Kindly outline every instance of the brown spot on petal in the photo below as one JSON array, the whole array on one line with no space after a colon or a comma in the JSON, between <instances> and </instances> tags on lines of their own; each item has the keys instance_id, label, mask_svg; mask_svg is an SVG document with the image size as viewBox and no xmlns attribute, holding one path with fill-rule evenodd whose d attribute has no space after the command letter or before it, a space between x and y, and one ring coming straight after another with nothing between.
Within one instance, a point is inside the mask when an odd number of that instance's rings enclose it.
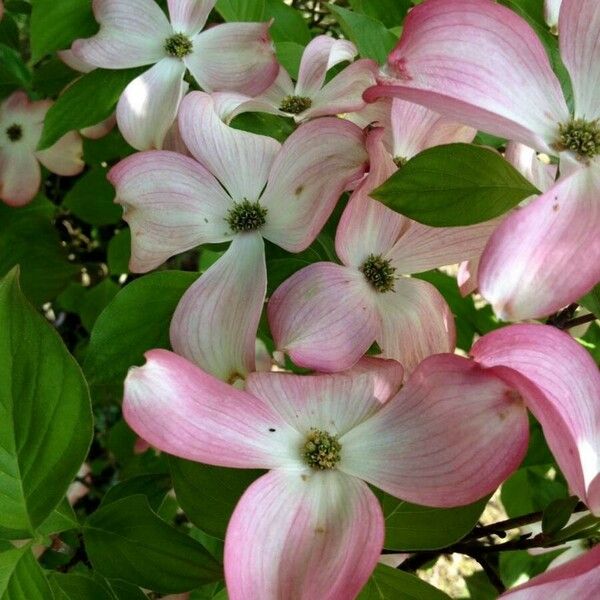
<instances>
[{"instance_id":1,"label":"brown spot on petal","mask_svg":"<svg viewBox=\"0 0 600 600\"><path fill-rule=\"evenodd\" d=\"M301 185L297 187L294 193L298 196L303 192L305 186Z\"/></svg>"}]
</instances>

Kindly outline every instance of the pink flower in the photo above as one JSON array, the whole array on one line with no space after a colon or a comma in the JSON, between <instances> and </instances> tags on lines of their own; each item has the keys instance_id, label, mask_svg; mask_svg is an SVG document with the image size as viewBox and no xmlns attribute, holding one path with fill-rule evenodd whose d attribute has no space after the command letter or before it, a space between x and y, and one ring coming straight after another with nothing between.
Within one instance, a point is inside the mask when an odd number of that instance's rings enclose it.
<instances>
[{"instance_id":1,"label":"pink flower","mask_svg":"<svg viewBox=\"0 0 600 600\"><path fill-rule=\"evenodd\" d=\"M502 319L521 319L547 315L585 294L600 278L600 131L600 104L598 86L600 79L600 4L595 0L562 0L559 22L561 56L572 78L575 105L574 115L570 114L559 81L551 69L545 49L530 26L514 12L498 3L487 0L426 0L409 13L401 40L389 57L386 74L379 85L367 91L365 97L371 101L382 95L394 95L416 102L485 131L520 142L540 151L561 156L561 177L556 184L534 201L507 217L491 237L479 269L480 291Z\"/></svg>"},{"instance_id":2,"label":"pink flower","mask_svg":"<svg viewBox=\"0 0 600 600\"><path fill-rule=\"evenodd\" d=\"M180 129L185 143L196 160L167 151L150 151L128 157L110 171L109 178L117 190L117 201L125 207L124 217L132 229L132 256L130 266L133 271L146 272L158 266L171 256L205 243L232 242L227 252L200 277L183 296L171 323L171 341L174 349L218 377L229 380L254 370L256 332L266 293L266 272L263 237L290 252L300 252L310 245L326 221L343 191L363 175L368 160L362 132L356 125L340 119L322 118L302 125L281 145L274 139L229 128L219 119L209 94L194 91L183 100L179 118Z\"/></svg>"},{"instance_id":3,"label":"pink flower","mask_svg":"<svg viewBox=\"0 0 600 600\"><path fill-rule=\"evenodd\" d=\"M374 61L367 59L361 59L350 65L325 84L326 71L343 61L352 61L357 54L357 48L348 40L336 40L323 34L314 38L306 47L302 56L297 82L295 86L285 68L280 67L278 77L271 86L255 98L239 95L225 93L217 101L223 105L222 118L226 121L243 112L255 111L292 116L297 123L316 117L335 115L362 109L366 104L362 97L364 91L376 83L375 77L378 67Z\"/></svg>"},{"instance_id":4,"label":"pink flower","mask_svg":"<svg viewBox=\"0 0 600 600\"><path fill-rule=\"evenodd\" d=\"M527 448L528 424L526 412L518 394L493 369L483 369L470 360L453 355L432 356L422 363L398 393L404 373L396 362L364 358L363 368L346 374L305 376L270 373L251 373L242 392L212 377L178 355L162 350L151 350L143 367L131 369L125 383L124 416L133 430L160 450L191 460L228 467L271 469L248 488L233 512L226 535L224 560L228 595L232 600L335 599L355 598L378 561L384 539L384 522L380 504L365 482L412 502L443 507L467 504L491 492L520 462Z\"/></svg>"},{"instance_id":5,"label":"pink flower","mask_svg":"<svg viewBox=\"0 0 600 600\"><path fill-rule=\"evenodd\" d=\"M440 228L427 227L402 216L369 197L369 193L389 177L397 168L381 140L385 130L373 129L366 138L371 164L368 177L356 188L341 218L336 235L336 252L343 265L325 262L315 263L298 271L276 290L268 304L269 323L278 348L288 353L296 364L322 371L341 371L351 367L376 340L384 357L400 361L409 373L427 355L454 350L455 331L452 313L444 299L434 286L423 280L402 276L457 262L480 252L495 224L485 223L474 227ZM450 127L448 121L420 106L398 101L393 106L391 144L403 161L420 151L429 144L425 136L419 137L417 133L424 130L436 141L465 138L464 128ZM475 131L468 129L467 135L472 137Z\"/></svg>"},{"instance_id":6,"label":"pink flower","mask_svg":"<svg viewBox=\"0 0 600 600\"><path fill-rule=\"evenodd\" d=\"M53 101L47 100L31 102L23 91L16 91L0 104L0 198L10 206L22 206L31 201L38 191L41 183L41 174L40 163L53 173L70 177L79 173L85 168L82 159L82 140L76 132L69 132L51 147L40 152L36 149L42 133L44 118Z\"/></svg>"},{"instance_id":7,"label":"pink flower","mask_svg":"<svg viewBox=\"0 0 600 600\"><path fill-rule=\"evenodd\" d=\"M501 599L512 600L546 600L550 599L563 600L575 599L580 600L596 600L600 595L600 546L596 546L584 554L555 568L550 569L527 582L501 595Z\"/></svg>"},{"instance_id":8,"label":"pink flower","mask_svg":"<svg viewBox=\"0 0 600 600\"><path fill-rule=\"evenodd\" d=\"M277 75L278 67L268 33L269 23L226 23L201 31L216 0L168 0L170 22L154 0L93 0L93 10L101 29L93 38L76 40L71 47L76 57L94 66L109 69L121 69L150 65L155 65L131 82L124 90L117 107L117 122L124 137L134 147L141 150L162 147L163 139L175 119L180 103L187 88L183 78L187 68L205 91L229 90L252 95L260 93L272 83Z\"/></svg>"}]
</instances>

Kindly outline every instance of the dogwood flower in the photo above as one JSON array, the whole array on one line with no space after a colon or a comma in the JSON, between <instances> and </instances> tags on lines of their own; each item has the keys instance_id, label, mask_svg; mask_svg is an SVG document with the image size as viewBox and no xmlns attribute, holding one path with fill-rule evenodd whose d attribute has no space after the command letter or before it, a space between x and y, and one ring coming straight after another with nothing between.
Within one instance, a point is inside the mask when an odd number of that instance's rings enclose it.
<instances>
[{"instance_id":1,"label":"dogwood flower","mask_svg":"<svg viewBox=\"0 0 600 600\"><path fill-rule=\"evenodd\" d=\"M129 156L108 173L132 232L132 255L130 267L133 272L146 272L158 266L171 256L205 243L232 242L227 251L184 294L175 312L171 326L171 343L176 351L222 379L230 380L254 370L256 333L266 293L266 272L263 237L290 252L300 252L311 244L328 218L342 192L363 176L368 159L362 130L346 120L325 117L302 125L281 145L274 139L230 128L221 121L208 94L193 91L183 101L179 117L180 130L186 145L196 160L167 151L151 151Z\"/></svg>"},{"instance_id":2,"label":"dogwood flower","mask_svg":"<svg viewBox=\"0 0 600 600\"><path fill-rule=\"evenodd\" d=\"M384 538L384 521L380 504L365 482L405 500L433 506L448 507L469 503L491 492L521 462L528 442L528 420L520 396L492 369L483 369L470 360L453 355L432 356L422 363L398 393L403 377L402 368L396 362L370 359L380 367L350 374L302 376L278 373L251 373L242 392L207 374L185 359L166 350L151 350L143 367L133 368L125 381L124 417L133 430L160 450L191 460L228 467L270 469L247 489L235 508L226 533L224 559L227 590L230 600L353 599L368 579L379 558Z\"/></svg>"},{"instance_id":3,"label":"dogwood flower","mask_svg":"<svg viewBox=\"0 0 600 600\"><path fill-rule=\"evenodd\" d=\"M305 48L300 64L298 79L295 85L285 68L280 67L277 78L269 88L254 98L240 95L223 93L227 101L221 100L226 106L222 116L226 122L242 112L264 112L293 117L296 122L302 122L315 117L328 116L359 110L365 107L366 103L362 97L364 91L376 83L375 76L379 66L371 59L361 59L350 65L325 84L325 79L327 71L341 62L353 60L358 52L354 44L346 40L337 40L325 35L321 35L314 38Z\"/></svg>"},{"instance_id":4,"label":"dogwood flower","mask_svg":"<svg viewBox=\"0 0 600 600\"><path fill-rule=\"evenodd\" d=\"M383 95L392 95L416 102L485 131L523 143L541 152L560 156L561 178L546 193L506 218L491 237L486 254L480 265L480 291L502 319L522 319L547 315L585 294L600 278L600 113L600 95L598 89L600 78L600 4L595 0L562 0L559 23L561 57L571 77L575 109L571 116L558 80L551 68L546 51L531 27L513 11L498 3L488 0L426 0L409 13L400 42L390 55L381 83L364 93L367 100L373 100Z\"/></svg>"},{"instance_id":5,"label":"dogwood flower","mask_svg":"<svg viewBox=\"0 0 600 600\"><path fill-rule=\"evenodd\" d=\"M400 361L409 373L427 355L454 350L455 334L453 316L445 300L433 285L420 279L402 276L457 262L480 252L495 224L487 223L471 227L435 228L424 226L401 215L367 196L398 168L382 142L384 130L376 127L367 136L367 146L370 157L370 173L354 191L338 225L335 244L342 265L326 262L314 263L295 273L274 292L268 303L269 324L278 349L287 352L296 364L322 371L340 371L351 367L376 340L384 356ZM393 114L393 146L403 160L419 152L427 143L424 137L413 139L410 134L413 125L416 132L427 118L439 121L439 115L424 115L432 111L404 102L396 102ZM447 128L445 122L438 124L449 140L464 137L463 129ZM431 124L430 133L436 131L435 140L443 140L440 129ZM469 129L468 135L473 136L475 131Z\"/></svg>"},{"instance_id":6,"label":"dogwood flower","mask_svg":"<svg viewBox=\"0 0 600 600\"><path fill-rule=\"evenodd\" d=\"M76 40L71 47L74 55L89 64L106 69L121 69L151 65L150 69L132 81L125 89L117 105L117 121L124 138L134 147L140 150L162 147L163 139L175 119L181 100L188 86L183 80L187 68L205 91L230 90L253 96L265 90L277 77L278 67L268 33L269 23L226 23L201 31L217 0L168 0L170 22L154 0L94 0L93 8L96 19L100 24L100 31L92 38Z\"/></svg>"},{"instance_id":7,"label":"dogwood flower","mask_svg":"<svg viewBox=\"0 0 600 600\"><path fill-rule=\"evenodd\" d=\"M22 206L31 201L38 191L41 183L41 174L40 163L53 173L66 176L79 174L84 168L82 157L82 140L76 132L69 132L48 149L41 151L36 150L42 132L45 115L52 104L50 100L37 101L31 102L23 91L16 91L0 104L0 198L10 206Z\"/></svg>"}]
</instances>

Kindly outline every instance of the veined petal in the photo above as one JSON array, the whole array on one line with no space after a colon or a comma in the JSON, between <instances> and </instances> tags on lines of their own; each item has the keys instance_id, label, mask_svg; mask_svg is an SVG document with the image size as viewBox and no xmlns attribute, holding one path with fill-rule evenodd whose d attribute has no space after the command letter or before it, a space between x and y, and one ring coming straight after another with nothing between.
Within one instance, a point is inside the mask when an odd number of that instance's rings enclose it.
<instances>
[{"instance_id":1,"label":"veined petal","mask_svg":"<svg viewBox=\"0 0 600 600\"><path fill-rule=\"evenodd\" d=\"M589 354L567 334L549 326L534 324L518 324L491 332L476 342L471 351L475 360L485 366L503 366L512 369L528 379L537 389L526 398L529 408L540 422L549 445L572 490L586 503L594 514L600 515L600 372Z\"/></svg>"},{"instance_id":2,"label":"veined petal","mask_svg":"<svg viewBox=\"0 0 600 600\"><path fill-rule=\"evenodd\" d=\"M384 359L373 356L363 356L354 366L344 372L345 375L353 376L357 374L368 373L375 378L375 384L374 395L381 403L385 403L398 392L401 387L404 377L404 367L398 362L391 359Z\"/></svg>"},{"instance_id":3,"label":"veined petal","mask_svg":"<svg viewBox=\"0 0 600 600\"><path fill-rule=\"evenodd\" d=\"M425 149L439 145L462 142L471 143L477 131L473 128L453 121L423 106L395 98L392 103L391 114L391 120L393 140L393 156L408 160Z\"/></svg>"},{"instance_id":4,"label":"veined petal","mask_svg":"<svg viewBox=\"0 0 600 600\"><path fill-rule=\"evenodd\" d=\"M178 108L188 84L182 80L186 69L181 60L169 57L165 57L146 72L136 78L127 85L119 100L116 113L119 129L128 143L138 150L160 149L167 133L176 118Z\"/></svg>"},{"instance_id":5,"label":"veined petal","mask_svg":"<svg viewBox=\"0 0 600 600\"><path fill-rule=\"evenodd\" d=\"M528 440L528 421L526 411L517 394L493 373L464 358L453 355L441 355L427 358L413 374L402 390L372 417L340 438L342 448L339 469L347 473L359 477L395 496L409 501L430 506L447 507L470 503L493 491L519 464L526 452Z\"/></svg>"},{"instance_id":6,"label":"veined petal","mask_svg":"<svg viewBox=\"0 0 600 600\"><path fill-rule=\"evenodd\" d=\"M552 568L521 585L509 590L500 596L501 599L510 600L547 600L551 598L570 600L595 600L600 594L600 579L597 574L600 567L600 546L596 546L587 552L559 566Z\"/></svg>"},{"instance_id":7,"label":"veined petal","mask_svg":"<svg viewBox=\"0 0 600 600\"><path fill-rule=\"evenodd\" d=\"M224 123L228 124L238 115L247 112L261 112L279 115L283 114L278 108L279 104L274 104L267 100L262 96L253 98L246 95L233 92L216 92L210 95L214 102L214 109L220 118Z\"/></svg>"},{"instance_id":8,"label":"veined petal","mask_svg":"<svg viewBox=\"0 0 600 600\"><path fill-rule=\"evenodd\" d=\"M270 23L223 23L210 28L193 37L194 52L183 59L187 67L204 90L209 91L235 91L251 96L258 95L271 85L277 76L279 68L268 31Z\"/></svg>"},{"instance_id":9,"label":"veined petal","mask_svg":"<svg viewBox=\"0 0 600 600\"><path fill-rule=\"evenodd\" d=\"M152 350L146 353L147 363L143 366L130 369L125 384L123 407L124 418L132 429L152 446L176 456L213 465L244 468L271 468L284 465L299 464L297 446L303 442L300 434L291 428L268 404L209 375L184 358L165 350Z\"/></svg>"},{"instance_id":10,"label":"veined petal","mask_svg":"<svg viewBox=\"0 0 600 600\"><path fill-rule=\"evenodd\" d=\"M33 153L27 147L23 146L10 152L7 148L0 148L0 198L10 206L21 206L30 202L39 190L41 179L41 173L39 164Z\"/></svg>"},{"instance_id":11,"label":"veined petal","mask_svg":"<svg viewBox=\"0 0 600 600\"><path fill-rule=\"evenodd\" d=\"M344 115L345 118L358 125L362 129L373 126L384 129L383 140L384 146L387 152L393 155L393 145L391 119L391 110L393 98L383 97L373 102L367 103L365 107L358 111ZM368 135L367 137L367 146L368 144Z\"/></svg>"},{"instance_id":12,"label":"veined petal","mask_svg":"<svg viewBox=\"0 0 600 600\"><path fill-rule=\"evenodd\" d=\"M362 59L350 65L332 79L313 95L311 107L300 115L304 120L321 116L336 115L342 113L357 111L364 107L366 103L362 97L363 92L369 87L375 84L375 76L379 67L374 61L367 59Z\"/></svg>"},{"instance_id":13,"label":"veined petal","mask_svg":"<svg viewBox=\"0 0 600 600\"><path fill-rule=\"evenodd\" d=\"M451 118L487 132L519 141L542 151L552 153L551 147L558 135L558 124L568 120L569 112L558 80L551 68L546 51L533 30L521 17L506 7L489 0L429 0L409 11L401 40L388 59L388 76L378 86L367 91L365 96L370 102L381 95L391 95L424 105Z\"/></svg>"},{"instance_id":14,"label":"veined petal","mask_svg":"<svg viewBox=\"0 0 600 600\"><path fill-rule=\"evenodd\" d=\"M546 164L537 158L537 154L534 149L517 142L509 141L506 147L505 158L511 164L539 190L543 192L547 191L553 184L555 180L557 172L557 165L551 164Z\"/></svg>"},{"instance_id":15,"label":"veined petal","mask_svg":"<svg viewBox=\"0 0 600 600\"><path fill-rule=\"evenodd\" d=\"M63 136L53 145L45 150L36 152L35 155L40 162L50 171L59 175L66 176L72 176L81 172L85 165L83 158L83 144L80 136L77 132L73 131Z\"/></svg>"},{"instance_id":16,"label":"veined petal","mask_svg":"<svg viewBox=\"0 0 600 600\"><path fill-rule=\"evenodd\" d=\"M74 40L71 48L76 58L96 67L111 69L121 69L147 65L157 62L166 56L165 40L174 33L172 28L159 6L152 0L94 0L92 5L95 17L100 25L100 31L90 38Z\"/></svg>"},{"instance_id":17,"label":"veined petal","mask_svg":"<svg viewBox=\"0 0 600 600\"><path fill-rule=\"evenodd\" d=\"M335 471L309 473L278 470L264 475L250 486L236 506L227 530L225 545L225 573L228 593L231 600L265 599L292 600L332 600L355 598L375 567L383 544L384 522L379 502L363 482Z\"/></svg>"},{"instance_id":18,"label":"veined petal","mask_svg":"<svg viewBox=\"0 0 600 600\"><path fill-rule=\"evenodd\" d=\"M270 326L277 348L287 353L297 365L325 372L345 370L353 366L373 343L377 329L377 320L374 304L362 274L356 270L331 263L319 262L300 270L282 284L271 297L267 307Z\"/></svg>"},{"instance_id":19,"label":"veined petal","mask_svg":"<svg viewBox=\"0 0 600 600\"><path fill-rule=\"evenodd\" d=\"M169 151L148 151L127 157L110 170L108 177L116 189L116 201L124 206L124 219L129 223L132 233L132 251L130 267L133 272L146 272L158 266L170 257L193 248L200 244L221 242L232 238L225 219L230 200L214 177L193 159Z\"/></svg>"},{"instance_id":20,"label":"veined petal","mask_svg":"<svg viewBox=\"0 0 600 600\"><path fill-rule=\"evenodd\" d=\"M174 30L185 34L189 36L195 35L203 28L210 13L216 3L216 0L167 0L171 24Z\"/></svg>"},{"instance_id":21,"label":"veined petal","mask_svg":"<svg viewBox=\"0 0 600 600\"><path fill-rule=\"evenodd\" d=\"M183 295L173 316L170 331L171 342L174 350L197 364L205 371L223 380L232 382L237 378L255 370L255 341L266 292L266 270L263 239L256 233L236 234L229 248Z\"/></svg>"},{"instance_id":22,"label":"veined petal","mask_svg":"<svg viewBox=\"0 0 600 600\"><path fill-rule=\"evenodd\" d=\"M600 47L598 43L600 36L600 4L595 0L563 0L560 8L559 27L560 34L559 39L561 56L571 78L575 103L575 116L589 120L600 119Z\"/></svg>"},{"instance_id":23,"label":"veined petal","mask_svg":"<svg viewBox=\"0 0 600 600\"><path fill-rule=\"evenodd\" d=\"M111 116L97 124L92 126L86 127L80 130L80 134L84 137L94 140L99 139L105 136L113 129L116 124L116 115L113 113Z\"/></svg>"},{"instance_id":24,"label":"veined petal","mask_svg":"<svg viewBox=\"0 0 600 600\"><path fill-rule=\"evenodd\" d=\"M455 346L455 328L453 315L443 297L434 286L427 282L418 279L402 277L395 281L394 290L383 293L373 291L381 325L375 339L381 348L383 357L395 359L403 365L408 374L425 358L433 354L453 351Z\"/></svg>"},{"instance_id":25,"label":"veined petal","mask_svg":"<svg viewBox=\"0 0 600 600\"><path fill-rule=\"evenodd\" d=\"M57 53L58 57L69 67L74 70L83 73L88 73L95 69L95 66L88 63L80 59L75 55L71 49L64 50L59 50Z\"/></svg>"},{"instance_id":26,"label":"veined petal","mask_svg":"<svg viewBox=\"0 0 600 600\"><path fill-rule=\"evenodd\" d=\"M302 125L286 140L273 164L261 202L268 210L267 221L262 230L263 236L289 252L303 251L315 238L329 217L341 194L364 173L368 159L362 131L354 124L341 119L325 117Z\"/></svg>"},{"instance_id":27,"label":"veined petal","mask_svg":"<svg viewBox=\"0 0 600 600\"><path fill-rule=\"evenodd\" d=\"M580 168L568 176L560 178L545 194L508 215L493 233L481 259L479 271L479 286L481 294L492 304L497 315L504 320L518 320L548 315L584 295L600 280L600 223L600 172L593 168Z\"/></svg>"},{"instance_id":28,"label":"veined petal","mask_svg":"<svg viewBox=\"0 0 600 600\"><path fill-rule=\"evenodd\" d=\"M264 136L233 129L223 123L216 111L214 101L208 93L192 92L182 101L179 116L179 127L184 141L194 157L214 174L235 201L246 199L253 201L257 200L266 182L275 157L281 146L275 139Z\"/></svg>"},{"instance_id":29,"label":"veined petal","mask_svg":"<svg viewBox=\"0 0 600 600\"><path fill-rule=\"evenodd\" d=\"M458 267L457 277L457 281L461 295L464 297L477 290L478 286L479 257L477 257L460 263Z\"/></svg>"},{"instance_id":30,"label":"veined petal","mask_svg":"<svg viewBox=\"0 0 600 600\"><path fill-rule=\"evenodd\" d=\"M329 69L343 61L352 61L358 52L354 44L346 40L337 40L327 35L318 35L306 47L302 56L296 89L296 95L312 97L320 90L324 83L326 74Z\"/></svg>"}]
</instances>

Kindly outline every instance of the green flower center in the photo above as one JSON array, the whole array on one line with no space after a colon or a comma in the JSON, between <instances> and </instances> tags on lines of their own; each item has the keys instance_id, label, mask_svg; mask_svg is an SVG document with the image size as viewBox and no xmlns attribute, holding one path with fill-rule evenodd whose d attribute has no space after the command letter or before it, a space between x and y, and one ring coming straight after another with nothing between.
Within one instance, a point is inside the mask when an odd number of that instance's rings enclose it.
<instances>
[{"instance_id":1,"label":"green flower center","mask_svg":"<svg viewBox=\"0 0 600 600\"><path fill-rule=\"evenodd\" d=\"M20 140L23 136L23 131L21 126L17 124L14 124L6 129L6 134L10 141L15 142Z\"/></svg>"},{"instance_id":2,"label":"green flower center","mask_svg":"<svg viewBox=\"0 0 600 600\"><path fill-rule=\"evenodd\" d=\"M286 96L282 101L280 106L280 110L284 112L290 113L295 115L300 113L306 110L311 107L312 103L312 99L308 97L294 96Z\"/></svg>"},{"instance_id":3,"label":"green flower center","mask_svg":"<svg viewBox=\"0 0 600 600\"><path fill-rule=\"evenodd\" d=\"M394 284L396 277L394 274L396 270L391 264L389 260L383 259L381 255L370 254L360 268L365 277L375 290L382 293L394 290Z\"/></svg>"},{"instance_id":4,"label":"green flower center","mask_svg":"<svg viewBox=\"0 0 600 600\"><path fill-rule=\"evenodd\" d=\"M320 470L333 469L340 460L341 445L338 441L336 436L332 436L328 432L312 428L310 431L302 450L302 454L306 462L310 467Z\"/></svg>"},{"instance_id":5,"label":"green flower center","mask_svg":"<svg viewBox=\"0 0 600 600\"><path fill-rule=\"evenodd\" d=\"M600 153L600 120L588 121L581 119L572 119L566 123L559 125L559 139L555 146L556 150L563 151L569 150L577 154L580 159L589 159Z\"/></svg>"},{"instance_id":6,"label":"green flower center","mask_svg":"<svg viewBox=\"0 0 600 600\"><path fill-rule=\"evenodd\" d=\"M225 219L233 232L245 232L257 230L266 223L266 217L268 210L257 202L251 202L245 198L242 202L234 202Z\"/></svg>"},{"instance_id":7,"label":"green flower center","mask_svg":"<svg viewBox=\"0 0 600 600\"><path fill-rule=\"evenodd\" d=\"M193 49L193 43L187 36L182 33L178 33L166 39L164 47L165 50L171 57L182 58L192 53Z\"/></svg>"},{"instance_id":8,"label":"green flower center","mask_svg":"<svg viewBox=\"0 0 600 600\"><path fill-rule=\"evenodd\" d=\"M393 158L393 162L397 165L396 166L400 168L404 166L408 161L408 159L404 157L401 156L397 156Z\"/></svg>"}]
</instances>

